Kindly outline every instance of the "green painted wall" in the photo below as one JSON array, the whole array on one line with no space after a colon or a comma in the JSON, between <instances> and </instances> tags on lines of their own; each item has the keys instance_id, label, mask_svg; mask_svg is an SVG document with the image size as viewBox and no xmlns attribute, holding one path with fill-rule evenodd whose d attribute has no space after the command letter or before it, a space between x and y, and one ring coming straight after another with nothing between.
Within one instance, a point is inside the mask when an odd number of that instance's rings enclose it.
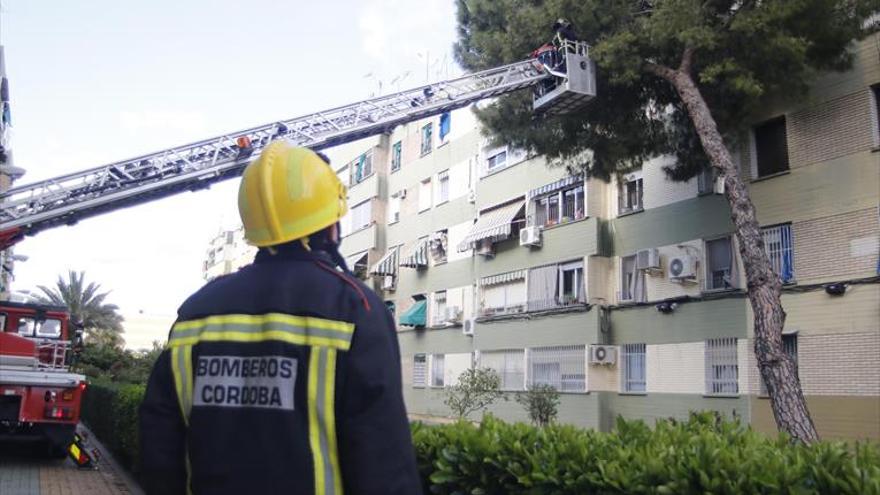
<instances>
[{"instance_id":1,"label":"green painted wall","mask_svg":"<svg viewBox=\"0 0 880 495\"><path fill-rule=\"evenodd\" d=\"M410 356L420 353L464 353L473 351L473 338L463 334L460 327L453 328L408 330L398 331L398 338L402 356Z\"/></svg>"},{"instance_id":2,"label":"green painted wall","mask_svg":"<svg viewBox=\"0 0 880 495\"><path fill-rule=\"evenodd\" d=\"M562 394L560 398L559 420L565 423L587 428L599 428L599 406L598 397L593 394ZM442 389L404 387L404 397L408 413L447 417L451 415L449 409L443 404L444 394ZM515 402L513 393L506 393L507 401L503 400L498 401L488 408L488 412L506 421L517 422L529 422L528 414L519 403ZM479 419L481 413L474 413L470 419Z\"/></svg>"},{"instance_id":3,"label":"green painted wall","mask_svg":"<svg viewBox=\"0 0 880 495\"><path fill-rule=\"evenodd\" d=\"M518 196L525 196L529 189L548 184L568 175L564 168L549 168L542 157L535 157L513 165L479 179L477 193L477 200L478 208L482 209L514 198Z\"/></svg>"},{"instance_id":4,"label":"green painted wall","mask_svg":"<svg viewBox=\"0 0 880 495\"><path fill-rule=\"evenodd\" d=\"M612 239L614 252L618 255L628 255L639 249L670 245L691 240L724 234L733 231L727 200L719 195L708 195L678 202L665 206L617 218L610 222L610 232Z\"/></svg>"},{"instance_id":5,"label":"green painted wall","mask_svg":"<svg viewBox=\"0 0 880 495\"><path fill-rule=\"evenodd\" d=\"M520 247L518 239L512 238L500 243L496 244L496 256L492 258L476 256L476 263L477 277L497 274L552 263L569 261L591 255L596 253L598 238L598 221L594 217L582 221L570 223L545 230L543 234L543 246L539 248Z\"/></svg>"},{"instance_id":6,"label":"green painted wall","mask_svg":"<svg viewBox=\"0 0 880 495\"><path fill-rule=\"evenodd\" d=\"M637 342L649 344L658 344L692 342L718 337L733 337L746 338L748 330L746 307L749 303L744 296L723 299L683 303L671 314L660 314L653 305L623 308L610 312L611 326L611 343L616 344Z\"/></svg>"},{"instance_id":7,"label":"green painted wall","mask_svg":"<svg viewBox=\"0 0 880 495\"><path fill-rule=\"evenodd\" d=\"M474 347L480 350L513 349L557 345L591 344L599 342L598 310L594 307L591 311L507 321L491 322L478 322L474 334Z\"/></svg>"},{"instance_id":8,"label":"green painted wall","mask_svg":"<svg viewBox=\"0 0 880 495\"><path fill-rule=\"evenodd\" d=\"M393 246L403 243L409 243L422 236L428 235L436 231L468 221L472 221L477 215L473 204L467 201L467 196L462 196L420 213L402 215L400 221L386 227L389 246ZM409 190L418 189L414 185Z\"/></svg>"},{"instance_id":9,"label":"green painted wall","mask_svg":"<svg viewBox=\"0 0 880 495\"><path fill-rule=\"evenodd\" d=\"M642 396L636 395L623 395L611 392L600 392L593 394L602 396L599 400L602 419L600 427L606 431L612 428L617 417L622 416L627 419L639 419L652 423L657 420L673 417L677 419L686 419L691 411L702 411L711 410L718 411L728 417L736 416L747 422L750 417L749 400L747 396L735 398L707 398L702 396L690 394L650 394Z\"/></svg>"}]
</instances>

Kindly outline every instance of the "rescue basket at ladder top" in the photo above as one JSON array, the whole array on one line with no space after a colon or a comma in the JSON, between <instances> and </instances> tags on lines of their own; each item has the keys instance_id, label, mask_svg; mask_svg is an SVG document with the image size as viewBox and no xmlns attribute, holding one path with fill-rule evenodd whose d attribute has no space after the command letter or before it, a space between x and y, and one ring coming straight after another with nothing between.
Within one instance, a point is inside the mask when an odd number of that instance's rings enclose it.
<instances>
[{"instance_id":1,"label":"rescue basket at ladder top","mask_svg":"<svg viewBox=\"0 0 880 495\"><path fill-rule=\"evenodd\" d=\"M585 42L566 40L558 44L551 64L547 59L537 60L552 77L536 86L533 92L533 108L536 113L547 115L558 115L570 113L580 109L596 96L596 70L595 63L589 58L589 47Z\"/></svg>"}]
</instances>

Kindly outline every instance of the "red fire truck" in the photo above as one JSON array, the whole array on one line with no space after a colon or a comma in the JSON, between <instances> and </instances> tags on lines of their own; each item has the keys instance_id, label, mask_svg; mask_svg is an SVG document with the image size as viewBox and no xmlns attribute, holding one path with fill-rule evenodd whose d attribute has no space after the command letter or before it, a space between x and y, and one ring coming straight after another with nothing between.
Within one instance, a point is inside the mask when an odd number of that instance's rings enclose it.
<instances>
[{"instance_id":1,"label":"red fire truck","mask_svg":"<svg viewBox=\"0 0 880 495\"><path fill-rule=\"evenodd\" d=\"M66 308L3 301L0 305L0 440L40 441L46 444L50 454L59 457L67 455L68 447L73 441L80 414L81 401L86 385L86 376L70 372L69 367L75 359L82 341L82 330L73 329Z\"/></svg>"}]
</instances>

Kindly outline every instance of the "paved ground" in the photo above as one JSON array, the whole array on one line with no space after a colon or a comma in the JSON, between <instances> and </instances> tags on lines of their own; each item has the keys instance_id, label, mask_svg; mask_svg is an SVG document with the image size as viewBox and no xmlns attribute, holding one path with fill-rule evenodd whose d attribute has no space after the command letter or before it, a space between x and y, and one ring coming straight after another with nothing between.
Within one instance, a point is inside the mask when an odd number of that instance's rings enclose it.
<instances>
[{"instance_id":1,"label":"paved ground","mask_svg":"<svg viewBox=\"0 0 880 495\"><path fill-rule=\"evenodd\" d=\"M21 445L5 445L0 448L0 495L139 495L139 490L128 478L126 474L103 451L98 470L78 469L70 459L60 460L47 459L38 448ZM88 448L101 448L92 442Z\"/></svg>"}]
</instances>

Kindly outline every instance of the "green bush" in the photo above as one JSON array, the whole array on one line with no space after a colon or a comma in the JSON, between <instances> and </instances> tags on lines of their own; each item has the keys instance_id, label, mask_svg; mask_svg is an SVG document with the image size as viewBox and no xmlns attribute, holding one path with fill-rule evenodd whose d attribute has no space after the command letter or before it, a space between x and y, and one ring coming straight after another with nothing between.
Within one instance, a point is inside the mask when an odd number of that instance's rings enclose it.
<instances>
[{"instance_id":1,"label":"green bush","mask_svg":"<svg viewBox=\"0 0 880 495\"><path fill-rule=\"evenodd\" d=\"M556 420L558 413L558 408L560 401L560 394L553 385L545 384L538 384L529 387L527 391L518 393L515 398L516 402L522 405L526 411L533 424L540 427L545 426Z\"/></svg>"},{"instance_id":2,"label":"green bush","mask_svg":"<svg viewBox=\"0 0 880 495\"><path fill-rule=\"evenodd\" d=\"M82 419L103 444L112 452L118 461L131 470L136 471L139 450L138 431L138 409L145 393L145 386L132 384L121 385L105 381L93 381L86 390L82 411Z\"/></svg>"},{"instance_id":3,"label":"green bush","mask_svg":"<svg viewBox=\"0 0 880 495\"><path fill-rule=\"evenodd\" d=\"M849 445L841 442L822 442L812 445L795 444L784 436L772 440L737 423L720 421L713 414L697 414L685 422L659 421L653 429L642 422L619 420L614 431L606 433L555 424L540 429L522 423L508 424L489 416L478 426L463 422L439 426L413 425L413 433L419 468L427 493L484 495L519 494L704 494L880 494L880 444Z\"/></svg>"}]
</instances>

